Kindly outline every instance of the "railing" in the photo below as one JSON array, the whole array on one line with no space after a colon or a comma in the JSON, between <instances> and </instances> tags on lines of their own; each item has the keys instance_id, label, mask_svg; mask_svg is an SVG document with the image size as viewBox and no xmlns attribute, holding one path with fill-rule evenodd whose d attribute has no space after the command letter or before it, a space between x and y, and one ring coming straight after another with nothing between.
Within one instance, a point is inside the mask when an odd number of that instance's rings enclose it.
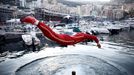
<instances>
[{"instance_id":1,"label":"railing","mask_svg":"<svg viewBox=\"0 0 134 75\"><path fill-rule=\"evenodd\" d=\"M48 13L53 14L64 15L64 16L67 15L77 15L77 14L65 13L52 10L45 8L44 7L44 11Z\"/></svg>"}]
</instances>

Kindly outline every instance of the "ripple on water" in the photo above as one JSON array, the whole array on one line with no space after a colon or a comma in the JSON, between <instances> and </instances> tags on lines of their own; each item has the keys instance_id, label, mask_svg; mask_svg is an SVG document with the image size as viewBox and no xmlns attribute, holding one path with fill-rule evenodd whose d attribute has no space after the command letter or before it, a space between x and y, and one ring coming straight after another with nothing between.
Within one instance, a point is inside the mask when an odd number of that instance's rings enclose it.
<instances>
[{"instance_id":1,"label":"ripple on water","mask_svg":"<svg viewBox=\"0 0 134 75\"><path fill-rule=\"evenodd\" d=\"M72 71L75 71L76 73L76 75L122 75L122 72L114 66L109 63L108 63L105 61L98 58L87 55L60 55L62 56L57 56L45 58L42 58L29 63L21 67L17 70L15 74L18 75L72 75Z\"/></svg>"}]
</instances>

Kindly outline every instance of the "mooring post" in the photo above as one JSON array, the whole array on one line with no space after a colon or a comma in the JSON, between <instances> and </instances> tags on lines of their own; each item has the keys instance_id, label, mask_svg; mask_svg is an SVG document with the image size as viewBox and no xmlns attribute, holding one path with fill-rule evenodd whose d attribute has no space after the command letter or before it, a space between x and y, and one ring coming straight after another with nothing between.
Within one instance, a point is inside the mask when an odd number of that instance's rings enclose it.
<instances>
[{"instance_id":1,"label":"mooring post","mask_svg":"<svg viewBox=\"0 0 134 75\"><path fill-rule=\"evenodd\" d=\"M76 75L76 72L74 71L72 71L72 75Z\"/></svg>"}]
</instances>

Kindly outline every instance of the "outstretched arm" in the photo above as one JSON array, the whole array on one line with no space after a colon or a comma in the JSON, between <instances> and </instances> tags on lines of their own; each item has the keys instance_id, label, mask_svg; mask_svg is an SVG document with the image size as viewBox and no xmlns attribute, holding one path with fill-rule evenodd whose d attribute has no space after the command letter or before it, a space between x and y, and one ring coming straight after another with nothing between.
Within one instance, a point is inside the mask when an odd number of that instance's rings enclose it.
<instances>
[{"instance_id":1,"label":"outstretched arm","mask_svg":"<svg viewBox=\"0 0 134 75\"><path fill-rule=\"evenodd\" d=\"M101 48L101 46L97 37L93 35L88 34L87 37L89 39L93 40L97 43L97 47L100 48Z\"/></svg>"},{"instance_id":2,"label":"outstretched arm","mask_svg":"<svg viewBox=\"0 0 134 75\"><path fill-rule=\"evenodd\" d=\"M82 32L76 34L72 37L77 40L75 41L77 42L81 42L85 40L89 40L87 39L92 40L93 40L97 43L97 47L100 48L101 48L101 46L97 37L96 36L85 33L80 33Z\"/></svg>"}]
</instances>

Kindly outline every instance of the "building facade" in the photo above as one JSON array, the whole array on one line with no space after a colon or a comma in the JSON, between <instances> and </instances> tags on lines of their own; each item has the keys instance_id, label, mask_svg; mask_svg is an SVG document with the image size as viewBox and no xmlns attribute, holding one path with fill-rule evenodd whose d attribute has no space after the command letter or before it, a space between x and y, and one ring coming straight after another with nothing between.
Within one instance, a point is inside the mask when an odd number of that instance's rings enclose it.
<instances>
[{"instance_id":1,"label":"building facade","mask_svg":"<svg viewBox=\"0 0 134 75\"><path fill-rule=\"evenodd\" d=\"M0 24L3 25L6 21L6 20L16 17L16 7L14 6L10 7L12 6L6 5L0 5Z\"/></svg>"},{"instance_id":2,"label":"building facade","mask_svg":"<svg viewBox=\"0 0 134 75\"><path fill-rule=\"evenodd\" d=\"M8 4L14 6L19 6L20 4L19 0L0 0L0 3L4 4Z\"/></svg>"}]
</instances>

